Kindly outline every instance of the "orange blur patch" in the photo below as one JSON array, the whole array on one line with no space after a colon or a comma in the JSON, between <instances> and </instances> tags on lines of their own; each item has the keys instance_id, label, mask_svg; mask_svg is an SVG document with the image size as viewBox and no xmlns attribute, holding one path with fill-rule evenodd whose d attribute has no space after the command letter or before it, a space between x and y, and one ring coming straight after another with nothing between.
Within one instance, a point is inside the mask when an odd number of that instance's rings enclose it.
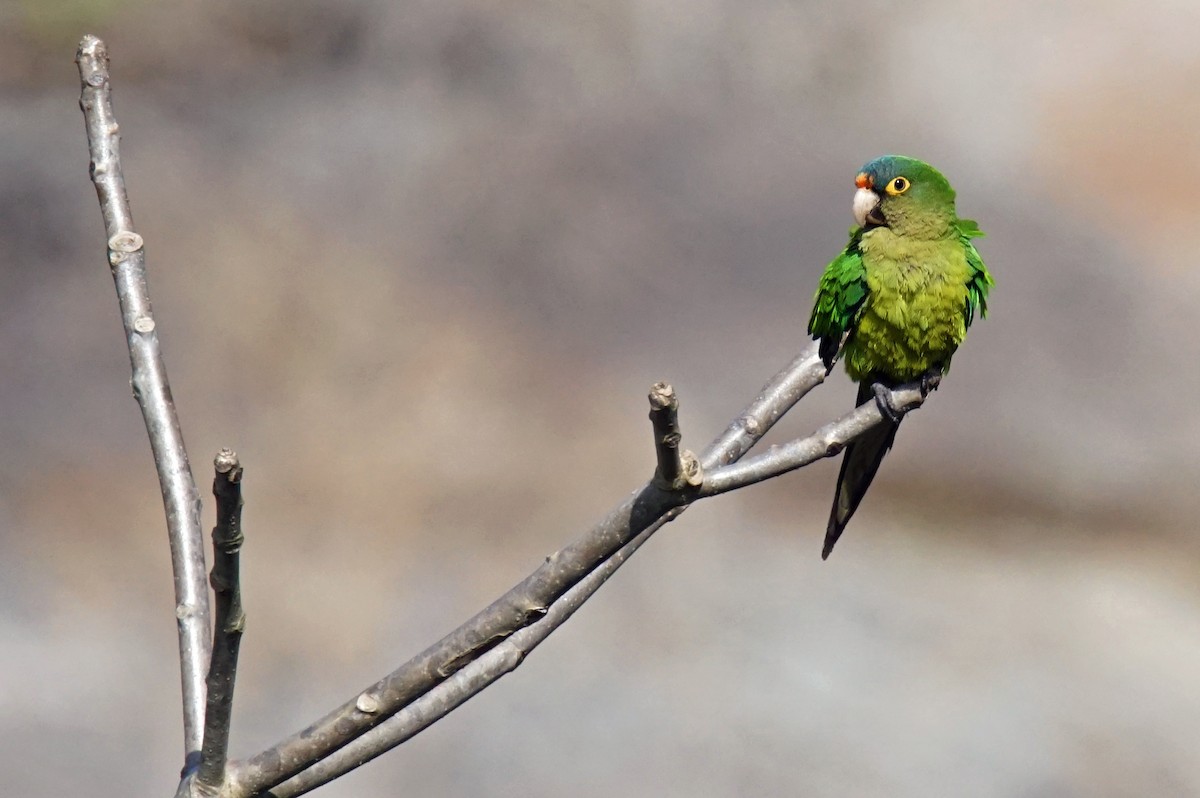
<instances>
[{"instance_id":1,"label":"orange blur patch","mask_svg":"<svg viewBox=\"0 0 1200 798\"><path fill-rule=\"evenodd\" d=\"M873 188L873 179L868 173L864 172L857 174L855 181L856 188Z\"/></svg>"}]
</instances>

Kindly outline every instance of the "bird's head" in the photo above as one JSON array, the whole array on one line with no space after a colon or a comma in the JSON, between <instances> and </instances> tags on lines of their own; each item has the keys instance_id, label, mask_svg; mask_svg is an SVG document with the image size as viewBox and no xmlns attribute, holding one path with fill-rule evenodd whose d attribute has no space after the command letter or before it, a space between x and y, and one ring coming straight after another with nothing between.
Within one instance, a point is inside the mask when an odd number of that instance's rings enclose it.
<instances>
[{"instance_id":1,"label":"bird's head","mask_svg":"<svg viewBox=\"0 0 1200 798\"><path fill-rule=\"evenodd\" d=\"M878 227L888 227L898 234L936 238L946 234L955 219L955 192L943 175L925 162L904 156L886 155L867 163L856 177L853 213L858 225L867 230Z\"/></svg>"}]
</instances>

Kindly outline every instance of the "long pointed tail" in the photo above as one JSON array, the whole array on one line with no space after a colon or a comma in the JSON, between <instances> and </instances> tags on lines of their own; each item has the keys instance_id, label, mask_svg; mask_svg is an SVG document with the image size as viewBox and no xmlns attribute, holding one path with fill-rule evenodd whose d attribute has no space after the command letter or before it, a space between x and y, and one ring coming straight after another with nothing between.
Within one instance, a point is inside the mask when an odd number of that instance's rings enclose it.
<instances>
[{"instance_id":1,"label":"long pointed tail","mask_svg":"<svg viewBox=\"0 0 1200 798\"><path fill-rule=\"evenodd\" d=\"M892 445L899 425L886 420L858 438L845 449L821 558L826 560L864 496L876 473L883 458ZM874 396L869 382L862 382L858 388L857 405L873 400Z\"/></svg>"}]
</instances>

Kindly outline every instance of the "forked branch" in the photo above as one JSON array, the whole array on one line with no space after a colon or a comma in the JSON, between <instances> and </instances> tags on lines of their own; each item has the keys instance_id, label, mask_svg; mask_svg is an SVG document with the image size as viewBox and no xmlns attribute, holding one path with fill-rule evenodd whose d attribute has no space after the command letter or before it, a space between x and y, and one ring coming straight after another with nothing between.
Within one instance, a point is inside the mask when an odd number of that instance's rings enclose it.
<instances>
[{"instance_id":1,"label":"forked branch","mask_svg":"<svg viewBox=\"0 0 1200 798\"><path fill-rule=\"evenodd\" d=\"M339 777L411 738L520 665L524 658L562 624L607 581L610 576L660 528L683 512L687 505L680 505L660 516L592 570L552 604L543 618L513 634L478 656L449 678L440 682L395 715L269 792L275 798L294 798ZM701 466L706 470L741 459L794 404L825 379L826 371L813 344L775 376L701 456Z\"/></svg>"},{"instance_id":2,"label":"forked branch","mask_svg":"<svg viewBox=\"0 0 1200 798\"><path fill-rule=\"evenodd\" d=\"M218 626L209 682L208 727L204 735L202 766L185 773L180 792L234 798L264 795L291 798L330 781L412 737L512 670L586 601L651 535L697 500L744 487L838 453L850 440L883 421L879 408L870 402L809 436L738 463L784 413L825 378L827 371L815 343L778 374L698 459L681 446L677 398L669 385L657 383L649 394L657 464L654 478L630 495L581 538L547 558L535 572L448 635L313 724L247 760L226 762L232 693L243 620L236 572L240 534L240 467L231 451L218 455L215 488L218 506L213 584L217 592ZM78 59L95 182L109 235L109 250L128 339L135 386L159 468L175 567L185 704L185 736L193 765L201 746L200 731L205 718L203 674L209 669L208 604L199 531L199 502L174 414L146 289L143 243L132 228L117 151L117 127L112 115L105 46L90 35L81 42ZM907 412L925 401L920 386L903 386L892 393L893 406Z\"/></svg>"},{"instance_id":3,"label":"forked branch","mask_svg":"<svg viewBox=\"0 0 1200 798\"><path fill-rule=\"evenodd\" d=\"M837 455L853 440L880 423L884 418L876 402L869 401L837 420L819 429L810 436L770 448L760 455L716 469L706 474L698 498L716 495L751 485L792 471L824 458ZM919 382L894 388L891 392L893 405L897 412L906 413L921 406L927 396Z\"/></svg>"},{"instance_id":4,"label":"forked branch","mask_svg":"<svg viewBox=\"0 0 1200 798\"><path fill-rule=\"evenodd\" d=\"M706 451L701 462L708 476L698 491L684 487L672 492L678 503L665 502L655 506L660 514L652 518L625 513L623 504L574 547L585 547L600 531L626 541L609 554L600 554L590 572L552 601L543 616L521 628L500 631L493 645L462 654L456 669L394 712L383 708L377 684L357 695L353 707L365 714L390 716L362 726L363 731L339 750L315 758L309 767L274 785L263 785L274 798L292 798L334 779L406 741L521 664L527 655L575 612L642 543L696 499L737 489L840 452L846 443L884 419L874 402L862 406L808 437L773 449L750 462L753 467L739 471L736 465L719 466L740 459L801 396L823 381L826 374L815 344L781 372ZM918 385L899 388L894 393L895 406L907 412L921 405L924 398ZM251 760L277 761L298 749L294 737ZM652 408L678 407L672 390L672 402L656 402L653 394L666 395L666 391L652 391ZM454 632L451 638L483 619L487 609ZM400 680L412 667L412 660L387 678ZM334 713L305 730L306 737L325 725ZM659 490L652 480L635 497ZM335 715L345 722L354 722L352 713ZM255 791L238 789L234 795L253 795ZM549 564L564 553L560 552L547 560ZM519 585L492 607L523 586Z\"/></svg>"}]
</instances>

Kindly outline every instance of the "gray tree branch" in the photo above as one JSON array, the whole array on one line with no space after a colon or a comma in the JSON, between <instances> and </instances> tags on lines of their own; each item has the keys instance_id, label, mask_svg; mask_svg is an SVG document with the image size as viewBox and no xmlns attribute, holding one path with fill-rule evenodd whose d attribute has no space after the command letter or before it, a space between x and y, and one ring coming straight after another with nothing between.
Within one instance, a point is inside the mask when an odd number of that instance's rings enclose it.
<instances>
[{"instance_id":1,"label":"gray tree branch","mask_svg":"<svg viewBox=\"0 0 1200 798\"><path fill-rule=\"evenodd\" d=\"M869 401L837 420L820 428L810 436L772 447L763 454L707 472L697 499L721 494L773 478L810 464L820 459L837 455L854 439L883 421L884 417L874 401ZM918 382L892 389L893 405L898 412L907 413L921 406L926 398Z\"/></svg>"},{"instance_id":2,"label":"gray tree branch","mask_svg":"<svg viewBox=\"0 0 1200 798\"><path fill-rule=\"evenodd\" d=\"M207 707L201 761L195 777L200 793L217 794L225 781L231 718L239 650L245 623L240 590L240 550L244 540L241 524L242 500L241 483L243 470L236 454L228 449L222 449L215 458L213 491L216 502L217 523L212 532L214 555L211 582L215 598L214 639L212 660L207 679Z\"/></svg>"},{"instance_id":3,"label":"gray tree branch","mask_svg":"<svg viewBox=\"0 0 1200 798\"><path fill-rule=\"evenodd\" d=\"M98 195L108 240L108 256L118 296L131 363L133 393L141 409L149 437L164 504L173 571L181 671L185 754L189 767L194 766L201 747L205 707L205 678L210 659L210 619L198 491L191 471L168 382L147 287L143 241L134 229L119 156L119 129L112 108L107 52L103 41L93 36L84 36L76 55L82 86L80 105L84 115L91 161L90 173Z\"/></svg>"},{"instance_id":4,"label":"gray tree branch","mask_svg":"<svg viewBox=\"0 0 1200 798\"><path fill-rule=\"evenodd\" d=\"M490 647L460 653L458 667L444 677L425 681L425 687L406 704L370 725L339 749L312 756L309 766L272 785L252 786L250 782L238 782L231 795L248 796L273 787L270 794L276 798L290 798L325 784L404 742L522 663L524 657L567 620L656 531L679 515L697 494L694 489L674 491L676 504L664 503L658 516L634 516L625 512L627 500L574 546L591 544L595 550L595 561L588 573L554 599L542 617L521 628L513 627ZM747 453L786 412L827 376L814 343L771 379L759 394L705 451L700 462L705 470L738 460ZM364 691L352 702L355 709L366 714L382 715L385 711L377 696L380 682ZM441 646L473 626L485 622L485 617L509 595L522 591L528 579L434 646ZM265 755L278 750L293 751L292 738L247 761L283 759L284 754ZM350 719L349 702L300 734L306 735L331 718ZM398 680L429 654L428 650L390 675ZM600 547L610 545L600 533L619 533L623 542L607 553ZM634 496L654 490L653 481ZM547 559L547 563L563 555L563 551ZM235 771L248 766L235 762ZM631 522L643 522L645 526L631 526Z\"/></svg>"},{"instance_id":5,"label":"gray tree branch","mask_svg":"<svg viewBox=\"0 0 1200 798\"><path fill-rule=\"evenodd\" d=\"M562 624L657 530L689 506L685 504L666 513L605 561L553 603L546 616L489 649L390 718L317 763L268 792L272 798L294 798L335 779L407 741L522 664L526 656ZM852 440L884 420L874 401L863 405L807 437L776 447L753 459L715 469L692 499L704 498L751 485L837 454ZM773 404L752 405L705 454L704 463L712 468L723 457L740 457L781 414L762 412L779 408ZM764 390L764 395L788 402L785 411L825 376L814 345ZM893 390L895 408L906 413L922 405L924 398L918 384ZM781 376L803 376L807 381L803 392L773 390ZM747 427L758 430L752 437L742 434Z\"/></svg>"},{"instance_id":6,"label":"gray tree branch","mask_svg":"<svg viewBox=\"0 0 1200 798\"><path fill-rule=\"evenodd\" d=\"M190 759L178 794L235 798L263 795L291 798L330 781L404 742L519 666L526 656L572 615L655 532L697 500L750 485L839 453L850 441L883 420L877 405L869 402L806 438L778 446L746 462L738 462L791 407L828 375L814 343L776 376L698 459L681 446L677 399L670 385L657 383L649 394L657 465L654 478L630 495L580 539L547 558L533 574L436 643L313 724L247 760L227 762L232 695L243 622L237 571L240 543L240 467L231 451L218 454L214 487L218 506L213 577L219 618L209 670L208 607L203 551L199 543L199 502L173 408L148 297L142 240L133 230L118 157L117 126L112 114L106 52L101 41L88 35L81 43L78 56L93 175L109 236L109 251L129 344L136 396L142 408L160 476L175 568L184 692L185 738ZM893 390L893 405L904 413L921 405L925 397L918 385ZM207 726L202 675L209 672Z\"/></svg>"},{"instance_id":7,"label":"gray tree branch","mask_svg":"<svg viewBox=\"0 0 1200 798\"><path fill-rule=\"evenodd\" d=\"M652 424L657 461L655 482L661 487L673 490L681 490L689 486L694 487L702 483L702 470L694 454L681 448L682 437L678 420L678 399L672 386L662 381L652 386L648 396L651 407L649 418Z\"/></svg>"}]
</instances>

